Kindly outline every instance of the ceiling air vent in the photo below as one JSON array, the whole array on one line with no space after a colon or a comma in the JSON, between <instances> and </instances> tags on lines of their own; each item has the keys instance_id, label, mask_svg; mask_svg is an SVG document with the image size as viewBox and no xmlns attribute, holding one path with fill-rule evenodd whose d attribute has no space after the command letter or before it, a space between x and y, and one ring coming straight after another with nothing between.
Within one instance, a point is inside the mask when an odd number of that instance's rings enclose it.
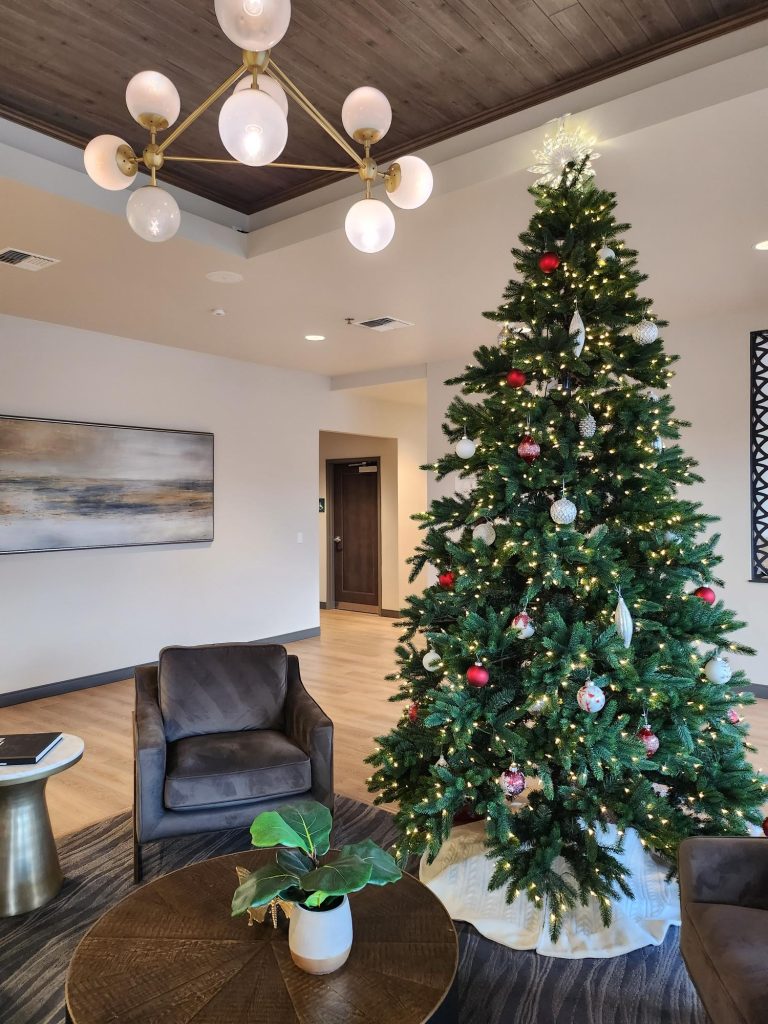
<instances>
[{"instance_id":1,"label":"ceiling air vent","mask_svg":"<svg viewBox=\"0 0 768 1024\"><path fill-rule=\"evenodd\" d=\"M13 266L30 271L39 271L61 261L57 259L11 248L5 248L0 251L0 263Z\"/></svg>"},{"instance_id":2,"label":"ceiling air vent","mask_svg":"<svg viewBox=\"0 0 768 1024\"><path fill-rule=\"evenodd\" d=\"M387 316L383 316L366 320L353 321L356 325L380 332L395 330L415 325L413 323Z\"/></svg>"}]
</instances>

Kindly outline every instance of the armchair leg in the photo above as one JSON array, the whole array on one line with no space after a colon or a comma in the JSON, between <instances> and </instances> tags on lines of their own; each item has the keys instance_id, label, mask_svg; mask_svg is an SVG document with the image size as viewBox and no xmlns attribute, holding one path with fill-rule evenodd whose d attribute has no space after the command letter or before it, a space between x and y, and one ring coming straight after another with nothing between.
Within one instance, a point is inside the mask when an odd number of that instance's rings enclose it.
<instances>
[{"instance_id":1,"label":"armchair leg","mask_svg":"<svg viewBox=\"0 0 768 1024\"><path fill-rule=\"evenodd\" d=\"M142 882L143 878L143 867L142 850L141 845L138 841L134 832L133 843L133 876L134 884L138 884Z\"/></svg>"}]
</instances>

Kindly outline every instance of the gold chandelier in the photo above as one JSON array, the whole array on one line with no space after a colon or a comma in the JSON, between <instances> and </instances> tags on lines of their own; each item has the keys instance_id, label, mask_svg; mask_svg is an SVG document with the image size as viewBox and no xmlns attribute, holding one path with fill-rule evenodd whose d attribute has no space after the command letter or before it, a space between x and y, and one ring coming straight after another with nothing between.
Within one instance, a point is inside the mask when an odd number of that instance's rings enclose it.
<instances>
[{"instance_id":1,"label":"gold chandelier","mask_svg":"<svg viewBox=\"0 0 768 1024\"><path fill-rule=\"evenodd\" d=\"M383 181L389 200L401 209L414 209L426 202L432 192L432 172L421 158L408 154L381 171L371 155L371 147L385 135L393 119L390 105L383 93L369 85L353 90L342 105L342 123L347 134L364 148L362 156L272 60L271 50L287 32L291 13L290 0L214 0L215 12L223 33L242 50L242 64L195 109L159 142L158 137L174 125L180 113L180 94L167 76L155 71L142 71L129 80L125 98L130 114L150 135L140 157L125 140L110 134L94 137L84 151L85 170L95 183L109 191L129 188L142 164L150 173L151 183L132 192L125 209L130 226L141 238L158 243L174 236L180 224L180 210L173 196L158 185L157 176L167 162L237 164L358 174L364 184L365 195L349 209L344 226L349 241L360 251L371 253L384 249L394 237L395 219L388 204L372 196L374 185ZM287 117L289 97L339 145L355 165L342 167L278 162L288 137ZM231 158L171 156L167 150L207 109L232 88L219 113L219 135Z\"/></svg>"}]
</instances>

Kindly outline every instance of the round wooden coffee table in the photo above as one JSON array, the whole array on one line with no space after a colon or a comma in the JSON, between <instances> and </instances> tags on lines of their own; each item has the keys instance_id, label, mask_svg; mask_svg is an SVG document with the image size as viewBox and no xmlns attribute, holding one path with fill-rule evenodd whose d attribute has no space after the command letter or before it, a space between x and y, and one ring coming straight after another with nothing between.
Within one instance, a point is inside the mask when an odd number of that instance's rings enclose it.
<instances>
[{"instance_id":1,"label":"round wooden coffee table","mask_svg":"<svg viewBox=\"0 0 768 1024\"><path fill-rule=\"evenodd\" d=\"M194 864L140 887L104 915L85 935L73 956L66 983L67 1020L73 1024L180 1024L194 1020L194 1024L360 1024L391 1021L399 1024L456 1023L456 1007L453 986L458 960L458 943L453 923L440 901L416 879L407 874L397 883L381 887L369 886L350 897L354 932L352 952L345 966L331 975L313 976L300 971L291 960L287 939L287 924L281 915L277 930L268 922L248 927L247 917L230 917L231 898L237 883L236 864L252 870L274 858L274 851L250 851Z\"/></svg>"}]
</instances>

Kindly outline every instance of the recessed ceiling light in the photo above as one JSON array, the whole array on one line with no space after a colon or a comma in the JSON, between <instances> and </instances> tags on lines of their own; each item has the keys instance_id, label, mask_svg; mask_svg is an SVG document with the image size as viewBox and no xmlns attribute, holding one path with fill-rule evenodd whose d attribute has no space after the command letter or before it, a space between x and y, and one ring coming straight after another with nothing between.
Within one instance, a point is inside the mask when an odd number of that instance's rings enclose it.
<instances>
[{"instance_id":1,"label":"recessed ceiling light","mask_svg":"<svg viewBox=\"0 0 768 1024\"><path fill-rule=\"evenodd\" d=\"M318 334L309 334L305 336L305 340L312 342L320 342L325 340L325 336Z\"/></svg>"},{"instance_id":2,"label":"recessed ceiling light","mask_svg":"<svg viewBox=\"0 0 768 1024\"><path fill-rule=\"evenodd\" d=\"M768 250L768 240L764 240L755 244L754 247L757 250L763 251Z\"/></svg>"},{"instance_id":3,"label":"recessed ceiling light","mask_svg":"<svg viewBox=\"0 0 768 1024\"><path fill-rule=\"evenodd\" d=\"M244 276L236 272L225 270L216 270L206 274L207 279L216 283L233 284L242 282Z\"/></svg>"},{"instance_id":4,"label":"recessed ceiling light","mask_svg":"<svg viewBox=\"0 0 768 1024\"><path fill-rule=\"evenodd\" d=\"M222 308L215 308L210 310L212 316L222 317L226 315L226 311Z\"/></svg>"}]
</instances>

